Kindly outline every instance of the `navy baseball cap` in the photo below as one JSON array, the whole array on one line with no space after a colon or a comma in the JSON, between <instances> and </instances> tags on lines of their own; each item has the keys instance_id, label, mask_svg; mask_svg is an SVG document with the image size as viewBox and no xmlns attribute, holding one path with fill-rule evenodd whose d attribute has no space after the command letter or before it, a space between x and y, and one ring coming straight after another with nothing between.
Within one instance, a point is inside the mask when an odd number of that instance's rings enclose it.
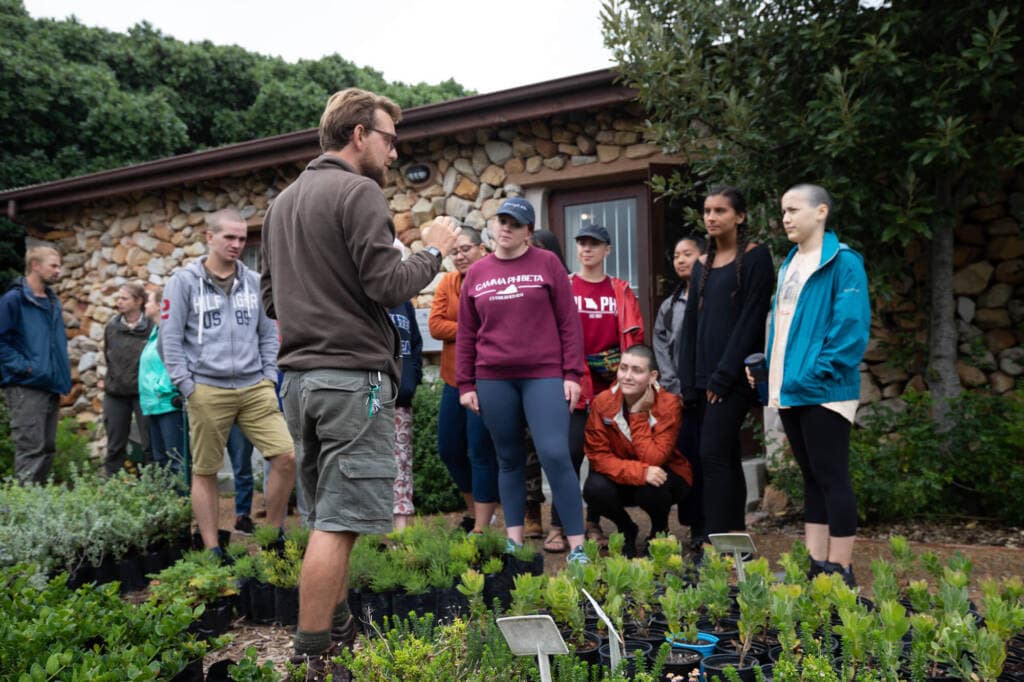
<instances>
[{"instance_id":1,"label":"navy baseball cap","mask_svg":"<svg viewBox=\"0 0 1024 682\"><path fill-rule=\"evenodd\" d=\"M576 241L582 238L590 238L607 244L611 244L611 240L610 235L606 228L598 224L592 223L585 223L575 237Z\"/></svg>"},{"instance_id":2,"label":"navy baseball cap","mask_svg":"<svg viewBox=\"0 0 1024 682\"><path fill-rule=\"evenodd\" d=\"M504 201L495 215L508 215L521 225L531 225L535 224L535 212L530 202L523 198L519 197L511 197Z\"/></svg>"}]
</instances>

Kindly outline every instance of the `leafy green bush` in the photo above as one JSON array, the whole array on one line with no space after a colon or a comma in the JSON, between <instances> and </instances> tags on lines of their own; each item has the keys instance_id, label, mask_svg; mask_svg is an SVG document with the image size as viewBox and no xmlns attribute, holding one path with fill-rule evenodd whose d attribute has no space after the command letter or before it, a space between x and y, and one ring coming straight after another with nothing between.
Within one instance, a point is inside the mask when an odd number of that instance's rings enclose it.
<instances>
[{"instance_id":1,"label":"leafy green bush","mask_svg":"<svg viewBox=\"0 0 1024 682\"><path fill-rule=\"evenodd\" d=\"M116 583L99 586L87 585L73 591L67 587L65 574L37 587L39 577L30 566L22 565L0 570L0 675L1 680L140 680L171 679L191 662L204 656L212 644L196 640L187 628L202 612L178 598L163 603L152 600L136 605L120 599ZM213 640L212 647L222 646L223 640Z\"/></svg>"},{"instance_id":2,"label":"leafy green bush","mask_svg":"<svg viewBox=\"0 0 1024 682\"><path fill-rule=\"evenodd\" d=\"M439 458L437 446L438 415L443 382L421 384L417 391L413 403L414 438L413 443L414 453L413 470L414 492L414 503L417 513L424 514L442 513L456 510L464 507L464 502L457 488L450 478L447 468Z\"/></svg>"},{"instance_id":3,"label":"leafy green bush","mask_svg":"<svg viewBox=\"0 0 1024 682\"><path fill-rule=\"evenodd\" d=\"M1024 463L1020 455L1024 448L1024 396L1013 394L1000 396L981 393L964 393L951 404L954 427L947 433L940 433L931 417L932 402L928 394L905 395L905 408L899 411L880 406L874 407L863 428L856 428L851 432L850 470L861 518L871 523L913 517L935 517L961 514L991 518L1010 524L1024 523ZM772 482L800 505L803 498L802 479L794 461L787 457L771 469Z\"/></svg>"}]
</instances>

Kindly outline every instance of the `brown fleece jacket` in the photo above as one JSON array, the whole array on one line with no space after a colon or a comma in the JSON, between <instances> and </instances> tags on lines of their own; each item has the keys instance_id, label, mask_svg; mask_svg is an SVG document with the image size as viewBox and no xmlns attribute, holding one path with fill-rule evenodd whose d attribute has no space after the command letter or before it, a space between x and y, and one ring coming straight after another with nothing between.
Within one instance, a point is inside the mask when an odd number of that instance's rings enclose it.
<instances>
[{"instance_id":1,"label":"brown fleece jacket","mask_svg":"<svg viewBox=\"0 0 1024 682\"><path fill-rule=\"evenodd\" d=\"M388 205L377 183L357 173L336 155L324 154L310 162L301 175L275 199L266 214L262 231L263 272L261 279L261 296L267 315L278 320L281 342L278 365L285 370L307 370L321 368L386 371L397 384L401 376L399 338L386 309L412 299L429 283L439 269L434 257L422 251L404 261L393 245L395 231Z\"/></svg>"}]
</instances>

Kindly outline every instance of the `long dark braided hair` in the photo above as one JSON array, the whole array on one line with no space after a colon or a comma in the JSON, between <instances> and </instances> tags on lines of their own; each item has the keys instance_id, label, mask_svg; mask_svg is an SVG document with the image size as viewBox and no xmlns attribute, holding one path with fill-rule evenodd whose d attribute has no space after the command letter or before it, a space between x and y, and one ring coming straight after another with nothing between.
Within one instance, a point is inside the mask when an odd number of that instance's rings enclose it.
<instances>
[{"instance_id":1,"label":"long dark braided hair","mask_svg":"<svg viewBox=\"0 0 1024 682\"><path fill-rule=\"evenodd\" d=\"M735 262L736 266L736 287L731 296L734 303L742 283L742 260L748 244L746 215L747 211L745 199L737 188L726 185L712 187L706 197L721 196L726 198L735 212L744 215L744 220L737 225L737 238ZM717 249L717 240L709 237L706 252L706 261L703 265L701 278L698 291L699 301L698 309L702 311L704 300L704 290L713 265Z\"/></svg>"}]
</instances>

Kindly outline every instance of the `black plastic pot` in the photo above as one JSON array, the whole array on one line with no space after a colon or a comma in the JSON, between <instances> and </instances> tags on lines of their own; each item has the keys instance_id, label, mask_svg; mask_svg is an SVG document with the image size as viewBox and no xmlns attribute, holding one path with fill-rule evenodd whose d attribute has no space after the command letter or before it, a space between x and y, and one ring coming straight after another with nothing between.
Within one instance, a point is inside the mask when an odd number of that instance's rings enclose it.
<instances>
[{"instance_id":1,"label":"black plastic pot","mask_svg":"<svg viewBox=\"0 0 1024 682\"><path fill-rule=\"evenodd\" d=\"M363 592L361 608L359 620L363 623L364 631L369 635L372 631L371 623L383 624L384 618L392 615L392 608L393 592L389 592L380 593L372 592Z\"/></svg>"},{"instance_id":2,"label":"black plastic pot","mask_svg":"<svg viewBox=\"0 0 1024 682\"><path fill-rule=\"evenodd\" d=\"M254 578L242 578L237 580L238 597L237 598L237 609L239 617L243 618L247 620L251 620L251 604L252 598L251 594Z\"/></svg>"},{"instance_id":3,"label":"black plastic pot","mask_svg":"<svg viewBox=\"0 0 1024 682\"><path fill-rule=\"evenodd\" d=\"M520 574L542 575L544 570L544 558L540 553L536 553L531 561L521 561L510 554L506 560L506 569L510 572L513 577Z\"/></svg>"},{"instance_id":4,"label":"black plastic pot","mask_svg":"<svg viewBox=\"0 0 1024 682\"><path fill-rule=\"evenodd\" d=\"M253 580L250 585L249 592L249 619L253 622L261 624L268 624L274 622L275 616L275 589L273 585L261 581Z\"/></svg>"},{"instance_id":5,"label":"black plastic pot","mask_svg":"<svg viewBox=\"0 0 1024 682\"><path fill-rule=\"evenodd\" d=\"M763 664L772 662L769 653L770 648L766 645L753 641L747 654L746 658L752 658ZM716 646L715 653L739 655L742 648L742 642L736 638L731 640L720 640Z\"/></svg>"},{"instance_id":6,"label":"black plastic pot","mask_svg":"<svg viewBox=\"0 0 1024 682\"><path fill-rule=\"evenodd\" d=\"M396 616L403 618L408 618L411 613L415 613L418 617L433 611L436 606L436 594L432 591L420 594L410 594L404 591L395 591L392 604L392 613Z\"/></svg>"},{"instance_id":7,"label":"black plastic pot","mask_svg":"<svg viewBox=\"0 0 1024 682\"><path fill-rule=\"evenodd\" d=\"M673 648L670 652L662 669L663 678L670 675L673 676L679 675L686 677L691 671L699 668L702 658L701 654L696 651L677 648Z\"/></svg>"},{"instance_id":8,"label":"black plastic pot","mask_svg":"<svg viewBox=\"0 0 1024 682\"><path fill-rule=\"evenodd\" d=\"M203 659L199 658L189 663L179 672L170 678L170 682L204 682L203 663Z\"/></svg>"},{"instance_id":9,"label":"black plastic pot","mask_svg":"<svg viewBox=\"0 0 1024 682\"><path fill-rule=\"evenodd\" d=\"M92 566L93 580L98 586L118 579L117 562L108 556L98 565Z\"/></svg>"},{"instance_id":10,"label":"black plastic pot","mask_svg":"<svg viewBox=\"0 0 1024 682\"><path fill-rule=\"evenodd\" d=\"M624 642L626 653L626 658L625 663L622 668L624 675L631 678L636 673L636 662L635 655L637 651L641 652L643 656L648 657L651 650L651 646L648 642L626 639ZM611 663L610 647L613 644L609 643L601 646L599 650L600 661L601 665L610 669Z\"/></svg>"},{"instance_id":11,"label":"black plastic pot","mask_svg":"<svg viewBox=\"0 0 1024 682\"><path fill-rule=\"evenodd\" d=\"M299 591L297 587L292 587L288 588L275 586L274 591L274 621L280 625L287 626L296 625L298 621L299 601Z\"/></svg>"},{"instance_id":12,"label":"black plastic pot","mask_svg":"<svg viewBox=\"0 0 1024 682\"><path fill-rule=\"evenodd\" d=\"M220 635L229 630L234 613L233 602L232 598L221 598L206 604L206 608L203 614L189 626L189 631L195 633L198 639L209 639Z\"/></svg>"},{"instance_id":13,"label":"black plastic pot","mask_svg":"<svg viewBox=\"0 0 1024 682\"><path fill-rule=\"evenodd\" d=\"M468 612L468 600L454 587L450 587L436 591L436 603L434 612L439 622L451 622L456 618Z\"/></svg>"},{"instance_id":14,"label":"black plastic pot","mask_svg":"<svg viewBox=\"0 0 1024 682\"><path fill-rule=\"evenodd\" d=\"M159 548L153 548L140 556L140 562L143 575L147 577L158 573L167 567L165 550Z\"/></svg>"},{"instance_id":15,"label":"black plastic pot","mask_svg":"<svg viewBox=\"0 0 1024 682\"><path fill-rule=\"evenodd\" d=\"M146 587L148 583L143 570L140 557L136 550L129 553L117 563L117 573L120 584L120 592L123 594L140 590Z\"/></svg>"},{"instance_id":16,"label":"black plastic pot","mask_svg":"<svg viewBox=\"0 0 1024 682\"><path fill-rule=\"evenodd\" d=\"M595 632L584 630L583 635L584 643L577 647L573 644L573 637L571 629L561 630L561 634L567 645L574 649L575 656L579 659L586 662L591 665L596 664L600 662L600 649L602 645L602 641L599 635Z\"/></svg>"},{"instance_id":17,"label":"black plastic pot","mask_svg":"<svg viewBox=\"0 0 1024 682\"><path fill-rule=\"evenodd\" d=\"M755 682L756 678L755 669L761 665L753 658L749 658L741 668L739 661L739 656L731 654L715 654L704 659L702 663L707 682L726 682L727 678L724 671L727 667L732 666L743 682Z\"/></svg>"},{"instance_id":18,"label":"black plastic pot","mask_svg":"<svg viewBox=\"0 0 1024 682\"><path fill-rule=\"evenodd\" d=\"M501 610L507 611L511 603L511 590L514 585L514 575L511 571L507 563L505 567L497 573L485 575L484 592L483 594L486 606L491 608L495 599L499 601L501 606Z\"/></svg>"},{"instance_id":19,"label":"black plastic pot","mask_svg":"<svg viewBox=\"0 0 1024 682\"><path fill-rule=\"evenodd\" d=\"M713 624L708 618L701 618L697 624L699 631L709 633L721 640L739 639L739 632L736 619L732 618L724 618Z\"/></svg>"}]
</instances>

